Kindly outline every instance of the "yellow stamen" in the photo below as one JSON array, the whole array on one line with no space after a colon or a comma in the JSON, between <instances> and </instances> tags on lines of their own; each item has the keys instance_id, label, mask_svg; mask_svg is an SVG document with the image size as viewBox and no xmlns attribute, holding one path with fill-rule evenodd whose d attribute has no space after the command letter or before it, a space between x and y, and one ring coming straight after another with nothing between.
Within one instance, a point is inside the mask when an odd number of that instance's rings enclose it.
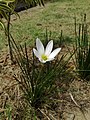
<instances>
[{"instance_id":1,"label":"yellow stamen","mask_svg":"<svg viewBox=\"0 0 90 120\"><path fill-rule=\"evenodd\" d=\"M45 62L48 58L47 56L43 54L41 57Z\"/></svg>"}]
</instances>

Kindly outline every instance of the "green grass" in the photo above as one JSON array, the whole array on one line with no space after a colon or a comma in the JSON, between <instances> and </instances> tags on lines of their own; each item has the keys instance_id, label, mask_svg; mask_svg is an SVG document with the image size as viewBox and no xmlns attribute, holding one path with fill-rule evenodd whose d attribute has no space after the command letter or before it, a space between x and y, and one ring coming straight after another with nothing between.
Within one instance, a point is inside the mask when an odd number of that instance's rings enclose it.
<instances>
[{"instance_id":1,"label":"green grass","mask_svg":"<svg viewBox=\"0 0 90 120\"><path fill-rule=\"evenodd\" d=\"M19 12L20 18L14 19L16 18L13 14L12 16L11 25L12 23L11 30L11 31L15 40L21 42L23 44L25 42L27 42L28 45L32 45L33 41L38 37L42 39L42 40L44 39L44 35L47 27L48 31L51 31L52 33L52 39L55 38L56 38L60 35L60 31L63 30L64 37L65 36L69 36L73 37L74 35L74 17L76 14L77 20L77 25L80 21L81 23L82 15L82 14L86 13L87 15L87 21L89 24L90 18L90 14L89 16L90 10L90 1L88 0L84 1L86 0L67 0L61 1L63 0L58 0L55 2L56 1L49 3L45 4L45 7L41 6L43 7L38 6L34 8L26 10L28 11ZM0 48L1 48L5 47L6 41L3 33L0 29Z\"/></svg>"}]
</instances>

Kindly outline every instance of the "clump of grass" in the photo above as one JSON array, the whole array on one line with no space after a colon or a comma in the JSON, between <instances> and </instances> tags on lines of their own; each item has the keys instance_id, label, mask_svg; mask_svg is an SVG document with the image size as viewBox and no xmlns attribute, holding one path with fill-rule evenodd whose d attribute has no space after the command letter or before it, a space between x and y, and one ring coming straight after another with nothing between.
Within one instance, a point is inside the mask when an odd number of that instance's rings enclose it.
<instances>
[{"instance_id":1,"label":"clump of grass","mask_svg":"<svg viewBox=\"0 0 90 120\"><path fill-rule=\"evenodd\" d=\"M76 39L76 43L75 47L77 51L76 52L75 56L76 64L76 69L78 72L81 78L86 79L90 80L89 79L90 75L90 46L88 38L88 34L87 27L88 27L86 21L86 14L84 14L84 19L82 23L80 24L79 25L79 29L78 34L77 36L76 27L76 21L75 24L75 31Z\"/></svg>"},{"instance_id":2,"label":"clump of grass","mask_svg":"<svg viewBox=\"0 0 90 120\"><path fill-rule=\"evenodd\" d=\"M5 120L5 118L9 120L12 120L12 109L10 105L6 105L5 107L6 108L2 110L2 113L0 110L0 119Z\"/></svg>"},{"instance_id":3,"label":"clump of grass","mask_svg":"<svg viewBox=\"0 0 90 120\"><path fill-rule=\"evenodd\" d=\"M48 62L45 64L41 64L35 57L31 49L30 53L31 51L31 55L29 58L28 54L26 44L25 45L24 50L21 45L19 46L16 44L12 36L11 35L12 42L13 54L19 66L21 71L18 77L15 74L14 76L15 80L19 83L21 89L24 95L24 97L30 106L31 109L37 110L37 109L42 107L45 102L47 105L47 102L51 94L55 89L55 82L60 79L61 76L63 76L67 70L66 66L73 54L67 59L66 58L66 54L64 55L58 56L54 61ZM48 37L46 34L45 40L45 44L49 41Z\"/></svg>"}]
</instances>

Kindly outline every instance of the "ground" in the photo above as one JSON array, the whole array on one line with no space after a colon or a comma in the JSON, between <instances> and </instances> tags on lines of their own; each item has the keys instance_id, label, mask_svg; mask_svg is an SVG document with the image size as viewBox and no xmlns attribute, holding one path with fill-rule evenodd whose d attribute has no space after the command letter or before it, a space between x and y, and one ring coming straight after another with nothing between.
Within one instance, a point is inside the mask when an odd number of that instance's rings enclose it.
<instances>
[{"instance_id":1,"label":"ground","mask_svg":"<svg viewBox=\"0 0 90 120\"><path fill-rule=\"evenodd\" d=\"M41 109L41 113L40 114L39 112L40 116L45 116L44 117L40 119L45 120L43 119L48 120L89 120L90 118L90 82L84 81L80 79L75 77L73 81L72 79L72 83L70 82L67 87L63 85L62 89L59 89L63 91L62 92L58 92L58 94L52 98L51 98L53 102L50 104L54 104L49 106L51 108L46 107L45 109ZM6 53L8 52L3 51L0 55L0 87L0 96L1 94L0 101L0 106L2 106L0 110L2 113L5 104L8 103L12 103L11 107L12 106L16 105L16 108L13 108L16 110L20 101L17 100L20 100L20 95L21 95L20 91L19 86L15 81L13 77L14 74L18 74L19 72L19 70L17 64L15 64L11 65L11 62L9 58L9 54ZM61 86L60 83L57 83L58 88L62 87ZM48 114L47 112L48 110ZM68 77L67 78L68 80ZM42 115L41 114L42 112Z\"/></svg>"}]
</instances>

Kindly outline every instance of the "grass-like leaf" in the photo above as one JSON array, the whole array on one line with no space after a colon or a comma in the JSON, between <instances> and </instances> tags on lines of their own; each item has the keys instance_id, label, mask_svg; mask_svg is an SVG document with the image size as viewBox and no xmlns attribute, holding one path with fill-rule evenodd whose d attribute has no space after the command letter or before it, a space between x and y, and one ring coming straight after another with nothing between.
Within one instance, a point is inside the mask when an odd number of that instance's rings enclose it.
<instances>
[{"instance_id":1,"label":"grass-like leaf","mask_svg":"<svg viewBox=\"0 0 90 120\"><path fill-rule=\"evenodd\" d=\"M77 50L75 55L76 63L76 68L82 78L87 79L89 79L90 73L90 47L88 37L87 27L86 20L86 14L84 15L84 19L81 25L80 23L79 26L78 36L76 36L76 50Z\"/></svg>"}]
</instances>

